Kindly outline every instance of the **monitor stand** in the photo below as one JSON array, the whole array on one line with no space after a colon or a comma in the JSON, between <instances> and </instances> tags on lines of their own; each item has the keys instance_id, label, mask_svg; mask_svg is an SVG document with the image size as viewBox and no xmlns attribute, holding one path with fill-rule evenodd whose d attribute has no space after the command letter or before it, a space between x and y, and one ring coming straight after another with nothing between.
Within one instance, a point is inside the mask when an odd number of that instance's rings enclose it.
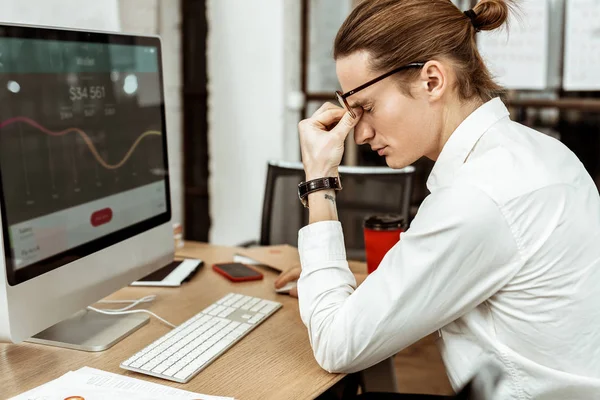
<instances>
[{"instance_id":1,"label":"monitor stand","mask_svg":"<svg viewBox=\"0 0 600 400\"><path fill-rule=\"evenodd\" d=\"M27 340L29 342L86 351L95 352L106 350L144 325L148 323L149 319L147 315L134 314L118 315L105 315L92 311L82 310L71 317L58 323Z\"/></svg>"}]
</instances>

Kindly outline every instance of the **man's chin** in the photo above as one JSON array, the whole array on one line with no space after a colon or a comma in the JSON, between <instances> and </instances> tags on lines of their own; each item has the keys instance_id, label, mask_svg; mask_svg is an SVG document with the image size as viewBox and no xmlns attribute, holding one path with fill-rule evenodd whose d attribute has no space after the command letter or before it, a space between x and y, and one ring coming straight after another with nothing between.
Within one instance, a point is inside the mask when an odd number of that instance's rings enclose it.
<instances>
[{"instance_id":1,"label":"man's chin","mask_svg":"<svg viewBox=\"0 0 600 400\"><path fill-rule=\"evenodd\" d=\"M385 156L386 163L390 168L395 169L401 169L406 167L411 164L403 160L397 160L392 157L388 156Z\"/></svg>"}]
</instances>

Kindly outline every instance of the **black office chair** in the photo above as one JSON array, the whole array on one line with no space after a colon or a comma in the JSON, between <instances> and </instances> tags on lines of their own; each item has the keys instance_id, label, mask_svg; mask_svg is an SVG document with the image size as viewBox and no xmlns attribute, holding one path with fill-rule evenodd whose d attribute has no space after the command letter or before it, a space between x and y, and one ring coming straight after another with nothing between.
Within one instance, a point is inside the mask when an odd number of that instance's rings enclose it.
<instances>
[{"instance_id":1,"label":"black office chair","mask_svg":"<svg viewBox=\"0 0 600 400\"><path fill-rule=\"evenodd\" d=\"M336 200L339 216L344 232L348 258L356 260L364 260L364 241L362 224L365 216L374 213L389 213L400 214L408 226L410 215L410 202L415 168L411 166L396 170L385 167L359 167L341 166L339 170L343 187ZM298 230L308 222L308 210L303 207L297 198L297 184L305 178L302 162L269 161L266 182L261 223L260 239L256 245L290 244L296 247Z\"/></svg>"},{"instance_id":2,"label":"black office chair","mask_svg":"<svg viewBox=\"0 0 600 400\"><path fill-rule=\"evenodd\" d=\"M499 398L501 390L501 384L506 376L506 372L502 366L496 362L489 362L479 367L478 371L472 379L454 396L448 396L390 393L367 393L356 396L346 393L340 398L343 400L439 400L493 400ZM317 400L330 400L326 396Z\"/></svg>"}]
</instances>

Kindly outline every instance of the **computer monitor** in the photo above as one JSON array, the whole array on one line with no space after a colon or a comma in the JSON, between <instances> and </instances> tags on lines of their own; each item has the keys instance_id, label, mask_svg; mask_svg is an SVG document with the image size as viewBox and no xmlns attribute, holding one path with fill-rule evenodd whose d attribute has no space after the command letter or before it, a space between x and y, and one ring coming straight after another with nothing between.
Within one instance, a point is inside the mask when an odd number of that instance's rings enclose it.
<instances>
[{"instance_id":1,"label":"computer monitor","mask_svg":"<svg viewBox=\"0 0 600 400\"><path fill-rule=\"evenodd\" d=\"M0 24L0 202L1 208L0 253L0 342L20 342L40 333L33 341L53 344L66 340L65 346L99 351L115 342L108 333L121 337L148 321L137 314L123 318L81 311L98 300L167 264L173 259L174 248L168 173L167 144L160 41L158 37L138 36Z\"/></svg>"}]
</instances>

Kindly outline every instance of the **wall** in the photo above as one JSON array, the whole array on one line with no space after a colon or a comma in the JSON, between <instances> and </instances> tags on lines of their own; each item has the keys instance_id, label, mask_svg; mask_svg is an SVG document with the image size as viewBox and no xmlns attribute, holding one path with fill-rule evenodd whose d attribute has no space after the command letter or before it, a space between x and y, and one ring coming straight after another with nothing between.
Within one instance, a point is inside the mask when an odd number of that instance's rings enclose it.
<instances>
[{"instance_id":1,"label":"wall","mask_svg":"<svg viewBox=\"0 0 600 400\"><path fill-rule=\"evenodd\" d=\"M210 234L210 242L218 244L236 244L249 239L258 239L267 160L280 159L284 157L284 135L298 135L294 132L283 132L285 107L284 92L284 0L209 0L207 7L209 30L207 57L209 88L209 108L208 113L209 129L210 179L209 183L212 226Z\"/></svg>"},{"instance_id":2,"label":"wall","mask_svg":"<svg viewBox=\"0 0 600 400\"><path fill-rule=\"evenodd\" d=\"M302 117L301 113L304 103L304 96L301 89L301 1L295 0L290 1L284 1L284 30L283 34L284 42L284 82L286 106L284 114L283 145L284 159L288 161L300 161L300 147L297 133L298 123Z\"/></svg>"},{"instance_id":3,"label":"wall","mask_svg":"<svg viewBox=\"0 0 600 400\"><path fill-rule=\"evenodd\" d=\"M183 180L182 133L182 118L181 95L182 86L180 25L181 23L180 0L118 0L121 28L123 32L153 35L161 35L163 58L163 68L168 140L168 145L172 208L172 222L183 222Z\"/></svg>"}]
</instances>

